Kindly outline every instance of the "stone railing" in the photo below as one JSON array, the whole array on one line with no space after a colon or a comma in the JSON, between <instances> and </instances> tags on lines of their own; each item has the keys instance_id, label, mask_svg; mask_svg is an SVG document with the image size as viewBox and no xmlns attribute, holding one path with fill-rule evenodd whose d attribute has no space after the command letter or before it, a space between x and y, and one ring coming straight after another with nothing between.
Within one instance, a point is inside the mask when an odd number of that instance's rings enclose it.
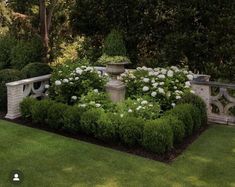
<instances>
[{"instance_id":1,"label":"stone railing","mask_svg":"<svg viewBox=\"0 0 235 187\"><path fill-rule=\"evenodd\" d=\"M207 106L207 110L208 120L211 123L218 123L231 125L235 125L235 92L233 92L233 97L229 92L235 91L235 84L226 84L215 82L205 81L195 80L190 83L192 83L192 87L196 94L202 98L205 102ZM215 93L217 89L218 94L215 94ZM231 110L232 109L234 110L233 114Z\"/></svg>"},{"instance_id":2,"label":"stone railing","mask_svg":"<svg viewBox=\"0 0 235 187\"><path fill-rule=\"evenodd\" d=\"M23 99L24 98L29 96L32 97L36 98L40 97L44 97L46 93L45 94L46 90L45 85L48 84L50 79L51 75L46 75L42 76L13 82L9 83L6 84L7 88L7 92L8 106L6 118L10 119L14 119L21 116L20 111L20 103Z\"/></svg>"}]
</instances>

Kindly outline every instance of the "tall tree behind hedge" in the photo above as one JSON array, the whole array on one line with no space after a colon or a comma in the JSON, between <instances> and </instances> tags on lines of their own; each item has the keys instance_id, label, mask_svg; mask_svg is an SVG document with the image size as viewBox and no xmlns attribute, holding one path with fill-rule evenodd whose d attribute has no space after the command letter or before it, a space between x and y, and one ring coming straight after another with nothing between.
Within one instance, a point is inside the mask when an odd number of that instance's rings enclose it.
<instances>
[{"instance_id":1,"label":"tall tree behind hedge","mask_svg":"<svg viewBox=\"0 0 235 187\"><path fill-rule=\"evenodd\" d=\"M150 59L154 66L175 64L180 65L188 65L191 70L198 71L212 75L214 78L223 77L229 79L234 78L235 66L234 58L235 54L235 1L231 0L211 0L207 1L199 0L181 0L179 1L153 0L148 1L144 0L122 0L118 1L112 0L102 0L98 3L94 0L76 0L76 5L71 16L71 20L75 33L97 36L102 39L113 28L119 27L125 34L125 39L127 43L127 53L131 56L131 60L137 63L144 62L145 64L146 59Z\"/></svg>"}]
</instances>

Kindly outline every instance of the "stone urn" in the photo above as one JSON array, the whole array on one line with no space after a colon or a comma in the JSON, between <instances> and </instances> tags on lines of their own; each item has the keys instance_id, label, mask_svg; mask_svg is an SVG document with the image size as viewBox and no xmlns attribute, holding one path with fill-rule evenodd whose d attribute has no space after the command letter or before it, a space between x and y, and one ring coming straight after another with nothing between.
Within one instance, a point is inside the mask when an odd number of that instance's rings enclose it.
<instances>
[{"instance_id":1,"label":"stone urn","mask_svg":"<svg viewBox=\"0 0 235 187\"><path fill-rule=\"evenodd\" d=\"M106 72L110 75L110 79L106 86L106 90L109 95L111 100L116 103L124 100L125 98L125 85L122 81L118 80L118 78L121 74L125 72L125 65L129 63L126 62L122 62L118 63L108 63L106 66Z\"/></svg>"},{"instance_id":2,"label":"stone urn","mask_svg":"<svg viewBox=\"0 0 235 187\"><path fill-rule=\"evenodd\" d=\"M194 74L194 81L207 82L210 80L210 75L200 74Z\"/></svg>"}]
</instances>

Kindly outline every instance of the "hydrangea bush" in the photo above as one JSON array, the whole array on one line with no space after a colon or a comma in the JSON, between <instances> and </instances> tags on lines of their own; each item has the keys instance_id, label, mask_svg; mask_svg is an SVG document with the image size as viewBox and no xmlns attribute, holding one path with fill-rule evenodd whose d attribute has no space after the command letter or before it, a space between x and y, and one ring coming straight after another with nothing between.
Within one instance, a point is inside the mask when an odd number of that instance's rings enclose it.
<instances>
[{"instance_id":1,"label":"hydrangea bush","mask_svg":"<svg viewBox=\"0 0 235 187\"><path fill-rule=\"evenodd\" d=\"M126 96L136 100L138 97L147 96L153 101L158 102L163 110L169 109L175 106L177 102L183 95L187 93L192 92L191 87L190 81L194 79L193 73L184 69L180 69L174 66L167 68L157 68L151 69L153 68L140 67L133 71L127 71L121 75L120 79L126 84L126 90L127 88Z\"/></svg>"},{"instance_id":2,"label":"hydrangea bush","mask_svg":"<svg viewBox=\"0 0 235 187\"><path fill-rule=\"evenodd\" d=\"M54 100L65 103L70 104L76 103L80 98L82 95L86 95L89 91L94 90L96 89L100 91L104 91L105 85L107 81L107 76L105 75L101 75L101 72L97 71L94 67L86 66L80 66L77 64L71 64L69 65L63 65L55 68L52 74L51 81L51 85L49 89L49 96Z\"/></svg>"}]
</instances>

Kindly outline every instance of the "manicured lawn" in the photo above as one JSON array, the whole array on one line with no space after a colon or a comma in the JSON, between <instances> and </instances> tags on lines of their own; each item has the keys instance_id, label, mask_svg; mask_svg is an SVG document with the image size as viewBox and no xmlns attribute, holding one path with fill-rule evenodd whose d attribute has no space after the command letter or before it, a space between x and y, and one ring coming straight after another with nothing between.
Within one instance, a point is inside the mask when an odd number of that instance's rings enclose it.
<instances>
[{"instance_id":1,"label":"manicured lawn","mask_svg":"<svg viewBox=\"0 0 235 187\"><path fill-rule=\"evenodd\" d=\"M211 127L179 157L172 164L166 164L102 147L83 142L38 130L3 121L0 121L0 186L12 186L8 180L9 174L12 170L21 170L24 174L25 179L21 186L31 187L68 186L133 186L133 187L144 186L148 187L155 186L216 186L220 187L231 186L235 186L235 128L223 126L215 126Z\"/></svg>"}]
</instances>

